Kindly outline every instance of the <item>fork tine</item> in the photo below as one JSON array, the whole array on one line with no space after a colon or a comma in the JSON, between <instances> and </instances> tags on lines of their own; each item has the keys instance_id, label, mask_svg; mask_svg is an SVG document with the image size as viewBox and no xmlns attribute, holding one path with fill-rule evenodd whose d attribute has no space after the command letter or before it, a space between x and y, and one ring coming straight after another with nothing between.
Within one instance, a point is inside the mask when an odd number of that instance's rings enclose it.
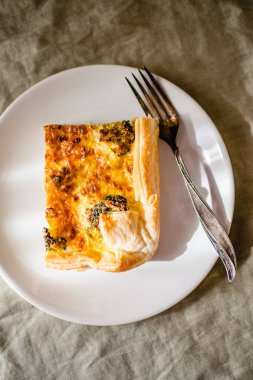
<instances>
[{"instance_id":1,"label":"fork tine","mask_svg":"<svg viewBox=\"0 0 253 380\"><path fill-rule=\"evenodd\" d=\"M142 85L133 73L132 74L139 87L146 99L149 105L151 110L152 110L152 114L151 114L153 117L161 119L161 117L158 110L157 109L155 105L152 101L148 94Z\"/></svg>"},{"instance_id":2,"label":"fork tine","mask_svg":"<svg viewBox=\"0 0 253 380\"><path fill-rule=\"evenodd\" d=\"M154 85L164 101L168 109L168 113L169 111L171 121L175 124L178 124L178 117L176 112L170 101L165 93L157 81L149 70L144 66L144 69L148 75Z\"/></svg>"},{"instance_id":3,"label":"fork tine","mask_svg":"<svg viewBox=\"0 0 253 380\"><path fill-rule=\"evenodd\" d=\"M161 115L163 120L170 119L171 117L171 116L167 111L159 97L154 89L151 85L149 81L146 78L141 71L142 70L138 70L141 76L147 87L150 91L157 104L157 106Z\"/></svg>"},{"instance_id":4,"label":"fork tine","mask_svg":"<svg viewBox=\"0 0 253 380\"><path fill-rule=\"evenodd\" d=\"M143 100L135 89L134 87L128 79L126 76L125 78L134 94L136 97L143 110L146 115L147 116L151 114L148 108Z\"/></svg>"}]
</instances>

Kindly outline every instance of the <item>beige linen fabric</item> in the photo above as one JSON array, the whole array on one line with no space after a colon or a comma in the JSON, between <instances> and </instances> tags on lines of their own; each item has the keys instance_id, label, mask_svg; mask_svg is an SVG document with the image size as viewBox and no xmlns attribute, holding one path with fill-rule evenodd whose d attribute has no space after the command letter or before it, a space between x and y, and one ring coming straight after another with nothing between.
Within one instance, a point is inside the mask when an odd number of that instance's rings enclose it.
<instances>
[{"instance_id":1,"label":"beige linen fabric","mask_svg":"<svg viewBox=\"0 0 253 380\"><path fill-rule=\"evenodd\" d=\"M207 111L221 133L230 154L234 171L236 188L236 203L234 220L231 231L231 237L238 256L238 276L232 286L227 283L222 266L219 261L204 281L192 294L168 311L147 320L123 326L105 327L83 326L59 320L43 313L25 302L1 280L0 285L0 378L4 380L75 379L99 380L106 379L124 380L141 379L220 379L253 379L253 259L252 254L253 238L253 172L252 168L253 158L252 136L253 127L253 4L251 0L233 1L198 0L178 1L169 0L148 1L110 0L106 1L2 0L0 4L0 111L4 110L18 95L38 81L54 73L76 66L101 63L120 64L140 67L145 63L154 72L171 80L190 94Z\"/></svg>"}]
</instances>

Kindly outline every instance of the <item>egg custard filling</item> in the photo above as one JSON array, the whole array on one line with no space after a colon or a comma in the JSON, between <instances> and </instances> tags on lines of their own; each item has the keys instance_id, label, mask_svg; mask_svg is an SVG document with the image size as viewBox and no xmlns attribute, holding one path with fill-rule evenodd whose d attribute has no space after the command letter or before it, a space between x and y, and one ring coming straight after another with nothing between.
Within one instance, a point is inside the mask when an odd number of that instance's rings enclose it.
<instances>
[{"instance_id":1,"label":"egg custard filling","mask_svg":"<svg viewBox=\"0 0 253 380\"><path fill-rule=\"evenodd\" d=\"M58 269L81 269L93 268L108 271L124 271L139 265L151 258L157 247L159 235L159 180L158 157L158 131L157 120L150 118L138 118L131 122L122 121L104 124L58 125L54 124L44 126L46 148L45 163L46 218L49 226L44 229L44 234L46 251L45 262L48 267Z\"/></svg>"}]
</instances>

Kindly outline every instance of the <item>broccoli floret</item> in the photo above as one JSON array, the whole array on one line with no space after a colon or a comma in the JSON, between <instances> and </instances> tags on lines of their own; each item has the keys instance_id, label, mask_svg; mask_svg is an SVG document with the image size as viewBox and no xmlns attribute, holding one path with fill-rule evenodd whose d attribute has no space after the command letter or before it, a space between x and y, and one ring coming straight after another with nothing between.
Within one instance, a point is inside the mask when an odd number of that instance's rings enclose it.
<instances>
[{"instance_id":1,"label":"broccoli floret","mask_svg":"<svg viewBox=\"0 0 253 380\"><path fill-rule=\"evenodd\" d=\"M111 148L113 152L119 156L123 155L130 151L131 145L135 138L135 136L133 128L129 121L124 121L109 125L104 125L100 130L100 141L111 142L118 146Z\"/></svg>"},{"instance_id":2,"label":"broccoli floret","mask_svg":"<svg viewBox=\"0 0 253 380\"><path fill-rule=\"evenodd\" d=\"M97 204L92 208L88 218L92 226L98 226L99 220L99 216L101 213L105 213L111 210L104 202L101 202Z\"/></svg>"},{"instance_id":3,"label":"broccoli floret","mask_svg":"<svg viewBox=\"0 0 253 380\"><path fill-rule=\"evenodd\" d=\"M99 216L100 214L104 214L108 212L113 211L113 208L108 206L108 202L111 206L119 208L119 211L125 211L128 209L127 204L127 199L120 195L109 195L104 198L105 201L108 201L107 204L105 202L101 202L92 207L89 214L88 219L90 223L90 227L89 225L88 230L92 227L97 227L98 229L99 220Z\"/></svg>"},{"instance_id":4,"label":"broccoli floret","mask_svg":"<svg viewBox=\"0 0 253 380\"><path fill-rule=\"evenodd\" d=\"M65 250L66 248L66 239L62 237L57 238L53 238L50 234L48 229L46 228L44 228L44 237L46 250L50 250L52 249L52 245L56 244L57 245L61 247L61 248Z\"/></svg>"},{"instance_id":5,"label":"broccoli floret","mask_svg":"<svg viewBox=\"0 0 253 380\"><path fill-rule=\"evenodd\" d=\"M112 206L118 207L120 211L126 211L127 209L127 199L124 197L120 195L109 195L104 198L104 199L109 201Z\"/></svg>"}]
</instances>

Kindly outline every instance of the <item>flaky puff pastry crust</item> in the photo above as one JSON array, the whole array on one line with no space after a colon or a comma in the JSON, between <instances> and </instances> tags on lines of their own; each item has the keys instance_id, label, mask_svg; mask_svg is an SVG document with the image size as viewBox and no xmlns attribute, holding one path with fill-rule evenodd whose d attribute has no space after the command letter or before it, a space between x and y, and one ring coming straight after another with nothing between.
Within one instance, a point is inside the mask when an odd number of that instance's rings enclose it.
<instances>
[{"instance_id":1,"label":"flaky puff pastry crust","mask_svg":"<svg viewBox=\"0 0 253 380\"><path fill-rule=\"evenodd\" d=\"M107 271L116 272L120 272L128 270L138 266L150 260L156 250L158 245L160 229L159 210L159 192L160 188L159 175L158 142L159 133L157 120L149 117L143 117L135 119L135 133L133 165L133 180L135 196L135 200L140 202L141 206L139 211L133 210L106 213L99 216L99 228L103 239L109 251L104 251L102 257L99 261L93 260L92 255L85 255L85 251L82 255L64 256L58 254L46 256L46 265L50 268L66 270L71 269L81 270L91 268Z\"/></svg>"}]
</instances>

